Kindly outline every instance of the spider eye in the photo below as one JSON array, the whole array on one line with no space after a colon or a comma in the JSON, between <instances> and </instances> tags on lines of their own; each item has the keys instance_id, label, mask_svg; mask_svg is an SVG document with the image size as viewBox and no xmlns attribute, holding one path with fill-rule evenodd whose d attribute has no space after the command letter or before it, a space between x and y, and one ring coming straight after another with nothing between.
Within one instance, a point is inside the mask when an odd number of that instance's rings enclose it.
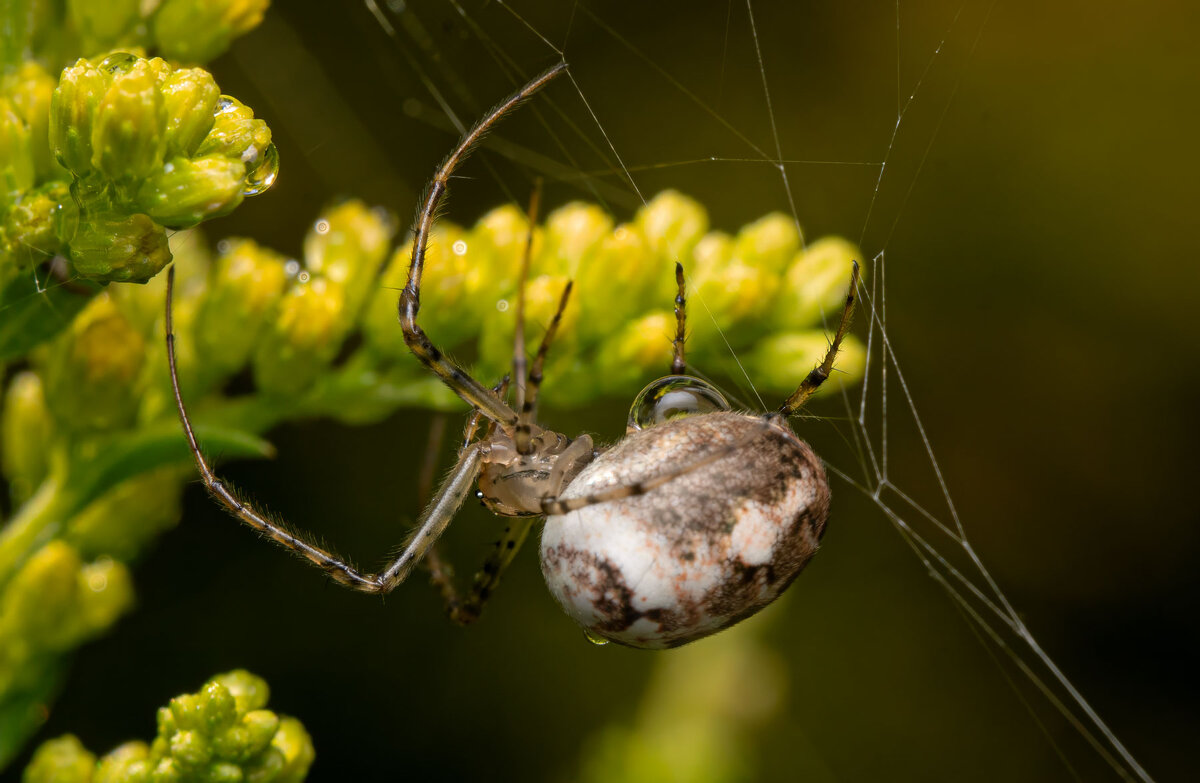
<instances>
[{"instance_id":1,"label":"spider eye","mask_svg":"<svg viewBox=\"0 0 1200 783\"><path fill-rule=\"evenodd\" d=\"M730 410L730 405L716 388L704 381L694 377L677 375L663 377L649 384L636 397L631 408L628 423L628 431L642 430L667 421L692 415Z\"/></svg>"}]
</instances>

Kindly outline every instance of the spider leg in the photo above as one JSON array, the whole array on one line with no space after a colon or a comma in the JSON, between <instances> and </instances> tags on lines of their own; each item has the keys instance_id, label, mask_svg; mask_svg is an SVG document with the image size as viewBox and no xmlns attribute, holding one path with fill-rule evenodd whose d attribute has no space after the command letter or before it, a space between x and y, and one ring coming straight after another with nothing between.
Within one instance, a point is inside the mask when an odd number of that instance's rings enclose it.
<instances>
[{"instance_id":1,"label":"spider leg","mask_svg":"<svg viewBox=\"0 0 1200 783\"><path fill-rule=\"evenodd\" d=\"M525 425L532 426L536 419L538 399L541 384L543 380L543 370L548 351L558 329L574 284L569 280L564 287L558 306L553 317L544 334L529 372L529 383L526 398L520 410L520 415Z\"/></svg>"},{"instance_id":2,"label":"spider leg","mask_svg":"<svg viewBox=\"0 0 1200 783\"><path fill-rule=\"evenodd\" d=\"M527 383L527 361L525 343L525 307L526 301L525 290L529 275L532 247L540 197L541 183L540 178L536 183L532 193L527 214L528 225L525 246L517 282L512 373L515 383L515 393L514 408L519 412L524 409ZM531 423L528 418L519 414L514 434L514 442L518 454L527 454L531 452Z\"/></svg>"},{"instance_id":3,"label":"spider leg","mask_svg":"<svg viewBox=\"0 0 1200 783\"><path fill-rule=\"evenodd\" d=\"M447 603L447 612L451 620L462 625L470 624L479 618L486 603L500 582L503 575L513 560L534 524L538 521L538 517L512 518L499 541L495 545L482 567L475 575L471 589L465 600L458 600L456 595L454 604Z\"/></svg>"},{"instance_id":4,"label":"spider leg","mask_svg":"<svg viewBox=\"0 0 1200 783\"><path fill-rule=\"evenodd\" d=\"M673 358L671 369L671 375L683 375L686 369L685 352L686 328L686 304L684 271L681 263L677 262L675 268L677 287L674 312L677 324L676 334L673 343Z\"/></svg>"},{"instance_id":5,"label":"spider leg","mask_svg":"<svg viewBox=\"0 0 1200 783\"><path fill-rule=\"evenodd\" d=\"M451 474L419 518L417 527L402 549L385 570L377 574L364 572L317 543L308 535L292 529L258 510L248 502L241 499L236 491L215 475L199 447L179 386L176 361L172 303L175 271L173 266L168 270L165 305L166 341L169 372L178 413L190 449L203 482L209 493L237 519L282 547L307 560L339 583L359 591L370 593L388 593L406 578L414 564L420 560L444 530L457 511L478 474L481 461L480 447L472 446L464 450Z\"/></svg>"},{"instance_id":6,"label":"spider leg","mask_svg":"<svg viewBox=\"0 0 1200 783\"><path fill-rule=\"evenodd\" d=\"M778 409L779 413L786 416L796 413L829 377L842 341L848 331L852 319L860 275L860 268L858 262L854 260L851 278L838 328L822 362L808 374L796 390Z\"/></svg>"},{"instance_id":7,"label":"spider leg","mask_svg":"<svg viewBox=\"0 0 1200 783\"><path fill-rule=\"evenodd\" d=\"M430 234L437 210L447 192L449 178L483 136L506 114L566 70L566 63L559 63L534 79L496 107L470 130L442 164L431 182L415 223L413 250L407 283L399 299L398 309L405 340L411 351L455 393L490 419L510 428L516 425L518 417L496 394L481 384L435 347L417 321L420 304L420 283Z\"/></svg>"}]
</instances>

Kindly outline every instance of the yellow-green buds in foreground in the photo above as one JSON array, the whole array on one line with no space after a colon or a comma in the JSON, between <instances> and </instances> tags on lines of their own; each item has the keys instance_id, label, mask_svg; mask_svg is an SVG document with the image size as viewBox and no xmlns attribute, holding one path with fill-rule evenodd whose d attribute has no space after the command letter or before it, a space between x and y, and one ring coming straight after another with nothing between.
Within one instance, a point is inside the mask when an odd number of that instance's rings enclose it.
<instances>
[{"instance_id":1,"label":"yellow-green buds in foreground","mask_svg":"<svg viewBox=\"0 0 1200 783\"><path fill-rule=\"evenodd\" d=\"M269 4L269 0L164 0L155 17L153 27L155 40L162 52L172 59L184 62L204 62L222 53L234 38L257 26Z\"/></svg>"},{"instance_id":2,"label":"yellow-green buds in foreground","mask_svg":"<svg viewBox=\"0 0 1200 783\"><path fill-rule=\"evenodd\" d=\"M265 710L269 692L266 682L242 669L216 676L194 694L180 695L158 711L158 734L150 744L135 741L122 744L98 760L71 734L42 744L24 772L24 783L210 783L217 781L233 783L296 783L304 779L316 755L311 740L299 721Z\"/></svg>"},{"instance_id":3,"label":"yellow-green buds in foreground","mask_svg":"<svg viewBox=\"0 0 1200 783\"><path fill-rule=\"evenodd\" d=\"M72 200L80 208L76 226L63 221L58 235L78 273L93 280L145 282L170 261L165 228L187 228L234 209L247 196L263 192L275 181L279 159L268 128L247 106L221 93L209 73L197 68L175 69L160 58L148 59L120 51L95 62L82 59L64 70L51 98L48 130L50 147L57 161L73 175ZM0 101L0 144L20 149L20 133L5 133L4 104ZM28 166L9 165L11 181L18 182L36 165L32 158Z\"/></svg>"}]
</instances>

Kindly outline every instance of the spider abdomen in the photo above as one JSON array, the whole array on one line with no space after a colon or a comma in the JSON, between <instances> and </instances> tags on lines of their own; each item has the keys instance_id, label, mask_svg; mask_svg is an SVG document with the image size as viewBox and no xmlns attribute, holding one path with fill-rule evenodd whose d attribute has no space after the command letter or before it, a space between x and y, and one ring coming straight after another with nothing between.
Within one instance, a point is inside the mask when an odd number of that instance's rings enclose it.
<instances>
[{"instance_id":1,"label":"spider abdomen","mask_svg":"<svg viewBox=\"0 0 1200 783\"><path fill-rule=\"evenodd\" d=\"M811 449L794 435L783 420L722 411L685 417L634 432L590 463L562 493L561 499L584 498L613 488L655 484L654 489L548 517L541 541L541 565L550 589L567 613L592 634L632 647L671 648L708 635L744 619L774 600L793 580L816 551L829 510L829 489L822 465ZM660 484L654 480L670 472L679 474Z\"/></svg>"}]
</instances>

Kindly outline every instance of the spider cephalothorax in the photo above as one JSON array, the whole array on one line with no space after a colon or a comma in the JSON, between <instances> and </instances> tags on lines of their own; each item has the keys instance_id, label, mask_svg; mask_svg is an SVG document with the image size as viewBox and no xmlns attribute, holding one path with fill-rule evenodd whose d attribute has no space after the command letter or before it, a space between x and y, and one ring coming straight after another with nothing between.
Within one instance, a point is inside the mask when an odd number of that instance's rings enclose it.
<instances>
[{"instance_id":1,"label":"spider cephalothorax","mask_svg":"<svg viewBox=\"0 0 1200 783\"><path fill-rule=\"evenodd\" d=\"M550 589L567 612L593 636L637 647L672 647L709 635L752 614L776 598L815 553L829 512L829 488L821 462L786 422L829 376L850 322L859 273L856 263L840 321L825 357L775 413L734 413L720 393L707 382L685 375L685 292L683 266L676 264L676 328L671 374L647 386L632 405L626 438L600 451L586 434L573 439L537 424L537 398L544 362L572 289L568 283L531 366L526 366L523 305L532 227L518 284L512 379L514 401L507 402L508 380L491 389L476 380L434 345L418 323L422 274L433 220L453 172L481 137L505 114L566 69L559 63L510 97L470 130L436 173L416 221L408 280L399 300L400 324L411 352L474 409L454 468L423 513L401 552L379 573L363 572L303 535L278 524L242 501L213 474L198 446L177 384L171 309L173 269L168 274L166 322L168 358L181 421L206 487L238 519L319 567L338 582L366 593L387 593L404 581L415 565L425 559L454 619L465 623L475 618L538 517L547 518L541 544L542 567ZM467 596L461 597L434 546L475 483L485 506L511 520ZM489 421L478 438L482 418Z\"/></svg>"}]
</instances>

